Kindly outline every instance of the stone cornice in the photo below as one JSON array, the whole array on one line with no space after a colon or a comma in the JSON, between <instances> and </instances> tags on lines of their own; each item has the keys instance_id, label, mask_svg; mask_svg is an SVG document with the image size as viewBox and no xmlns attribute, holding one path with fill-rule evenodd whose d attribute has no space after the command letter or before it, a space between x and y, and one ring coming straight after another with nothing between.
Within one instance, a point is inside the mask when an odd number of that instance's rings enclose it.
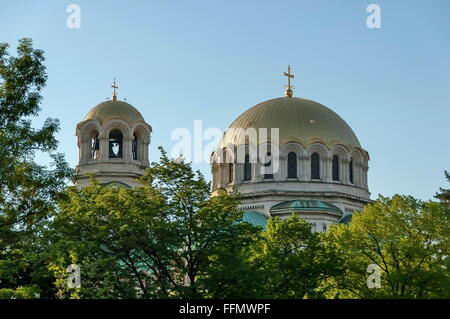
<instances>
[{"instance_id":1,"label":"stone cornice","mask_svg":"<svg viewBox=\"0 0 450 319\"><path fill-rule=\"evenodd\" d=\"M77 174L77 179L83 179L90 178L90 174L94 176L94 178L99 177L126 177L139 178L143 175L142 174L134 173L129 173L111 172L100 172L96 173L93 173Z\"/></svg>"},{"instance_id":2,"label":"stone cornice","mask_svg":"<svg viewBox=\"0 0 450 319\"><path fill-rule=\"evenodd\" d=\"M315 191L311 192L305 191L294 192L290 191L281 191L271 190L273 191L256 192L249 194L241 194L241 199L260 199L261 197L274 196L278 197L295 198L310 198L314 197L329 198L344 198L348 199L355 200L367 203L373 203L374 201L370 199L365 198L340 192L323 192Z\"/></svg>"}]
</instances>

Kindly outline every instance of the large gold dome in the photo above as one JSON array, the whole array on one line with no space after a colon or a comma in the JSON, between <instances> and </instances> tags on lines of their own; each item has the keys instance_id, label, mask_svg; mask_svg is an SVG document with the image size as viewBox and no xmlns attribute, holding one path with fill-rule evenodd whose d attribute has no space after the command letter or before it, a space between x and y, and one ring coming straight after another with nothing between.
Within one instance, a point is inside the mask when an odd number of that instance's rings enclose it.
<instances>
[{"instance_id":1,"label":"large gold dome","mask_svg":"<svg viewBox=\"0 0 450 319\"><path fill-rule=\"evenodd\" d=\"M84 119L85 120L95 119L100 123L104 122L111 119L122 119L126 121L131 125L138 122L144 121L143 117L139 111L131 105L123 101L115 100L108 100L110 101L105 101L97 105L91 109Z\"/></svg>"},{"instance_id":2,"label":"large gold dome","mask_svg":"<svg viewBox=\"0 0 450 319\"><path fill-rule=\"evenodd\" d=\"M243 113L230 125L230 128L240 128L244 130L250 128L254 128L258 131L259 128L268 128L268 133L270 133L270 128L279 128L279 139L281 144L288 141L297 141L304 145L307 145L314 142L321 142L329 146L336 144L342 144L350 148L356 147L361 148L360 144L356 136L348 124L338 115L326 106L311 100L294 97L282 97L265 101L254 106ZM219 145L219 149L229 145L241 144L244 139L242 130L228 130L224 135Z\"/></svg>"}]
</instances>

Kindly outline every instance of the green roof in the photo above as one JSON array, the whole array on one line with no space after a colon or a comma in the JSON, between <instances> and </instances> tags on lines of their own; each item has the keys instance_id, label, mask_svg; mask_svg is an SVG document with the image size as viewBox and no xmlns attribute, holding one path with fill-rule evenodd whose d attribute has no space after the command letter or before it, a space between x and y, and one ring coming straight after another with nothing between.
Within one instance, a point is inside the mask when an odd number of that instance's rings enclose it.
<instances>
[{"instance_id":1,"label":"green roof","mask_svg":"<svg viewBox=\"0 0 450 319\"><path fill-rule=\"evenodd\" d=\"M325 202L317 200L303 199L298 199L300 200L295 200L283 202L275 205L270 209L270 212L289 211L317 211L319 210L324 211L328 211L342 214L342 211L336 206L332 204Z\"/></svg>"},{"instance_id":2,"label":"green roof","mask_svg":"<svg viewBox=\"0 0 450 319\"><path fill-rule=\"evenodd\" d=\"M347 213L339 219L338 223L342 223L348 225L352 220L352 218L353 214L349 213Z\"/></svg>"},{"instance_id":3,"label":"green roof","mask_svg":"<svg viewBox=\"0 0 450 319\"><path fill-rule=\"evenodd\" d=\"M111 187L120 187L131 188L131 186L125 183L117 181L112 181L110 182L104 183L104 186Z\"/></svg>"},{"instance_id":4,"label":"green roof","mask_svg":"<svg viewBox=\"0 0 450 319\"><path fill-rule=\"evenodd\" d=\"M257 226L261 226L265 231L268 218L267 216L261 213L252 211L244 211L242 219L246 222L250 223L252 225Z\"/></svg>"}]
</instances>

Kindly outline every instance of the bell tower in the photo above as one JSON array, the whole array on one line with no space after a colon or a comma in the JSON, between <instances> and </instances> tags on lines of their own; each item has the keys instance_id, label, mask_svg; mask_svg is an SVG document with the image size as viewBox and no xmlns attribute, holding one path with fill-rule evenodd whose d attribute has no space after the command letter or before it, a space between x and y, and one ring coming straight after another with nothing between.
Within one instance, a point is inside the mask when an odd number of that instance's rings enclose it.
<instances>
[{"instance_id":1,"label":"bell tower","mask_svg":"<svg viewBox=\"0 0 450 319\"><path fill-rule=\"evenodd\" d=\"M116 91L118 87L114 80L112 99L101 103L92 108L83 121L79 122L76 127L77 144L79 149L79 163L76 168L76 187L81 188L89 184L89 175L93 175L96 180L102 183L122 185L128 187L134 187L138 185L136 179L143 175L144 170L149 167L149 147L152 129L150 125L146 123L139 111L131 105L123 101L118 100Z\"/></svg>"}]
</instances>

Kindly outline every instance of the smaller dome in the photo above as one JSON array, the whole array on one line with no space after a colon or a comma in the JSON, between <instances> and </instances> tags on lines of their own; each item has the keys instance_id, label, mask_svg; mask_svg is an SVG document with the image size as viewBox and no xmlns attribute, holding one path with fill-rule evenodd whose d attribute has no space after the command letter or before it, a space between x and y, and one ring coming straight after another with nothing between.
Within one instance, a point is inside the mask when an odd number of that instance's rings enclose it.
<instances>
[{"instance_id":1,"label":"smaller dome","mask_svg":"<svg viewBox=\"0 0 450 319\"><path fill-rule=\"evenodd\" d=\"M270 212L298 211L304 212L313 211L327 211L335 213L342 214L342 211L336 206L332 204L317 200L298 199L300 200L295 200L283 202L275 205L270 209Z\"/></svg>"},{"instance_id":2,"label":"smaller dome","mask_svg":"<svg viewBox=\"0 0 450 319\"><path fill-rule=\"evenodd\" d=\"M127 184L119 181L111 181L113 182L108 182L103 184L104 186L109 187L119 187L130 188L132 187Z\"/></svg>"},{"instance_id":3,"label":"smaller dome","mask_svg":"<svg viewBox=\"0 0 450 319\"><path fill-rule=\"evenodd\" d=\"M250 211L244 211L242 219L243 219L243 221L247 222L254 226L261 226L265 232L266 228L268 217L258 212Z\"/></svg>"},{"instance_id":4,"label":"smaller dome","mask_svg":"<svg viewBox=\"0 0 450 319\"><path fill-rule=\"evenodd\" d=\"M101 124L106 121L112 119L121 119L127 121L131 126L135 123L144 121L144 119L140 112L133 106L123 101L115 100L108 100L110 101L105 101L97 105L91 109L84 119L85 121L92 119L97 120Z\"/></svg>"}]
</instances>

